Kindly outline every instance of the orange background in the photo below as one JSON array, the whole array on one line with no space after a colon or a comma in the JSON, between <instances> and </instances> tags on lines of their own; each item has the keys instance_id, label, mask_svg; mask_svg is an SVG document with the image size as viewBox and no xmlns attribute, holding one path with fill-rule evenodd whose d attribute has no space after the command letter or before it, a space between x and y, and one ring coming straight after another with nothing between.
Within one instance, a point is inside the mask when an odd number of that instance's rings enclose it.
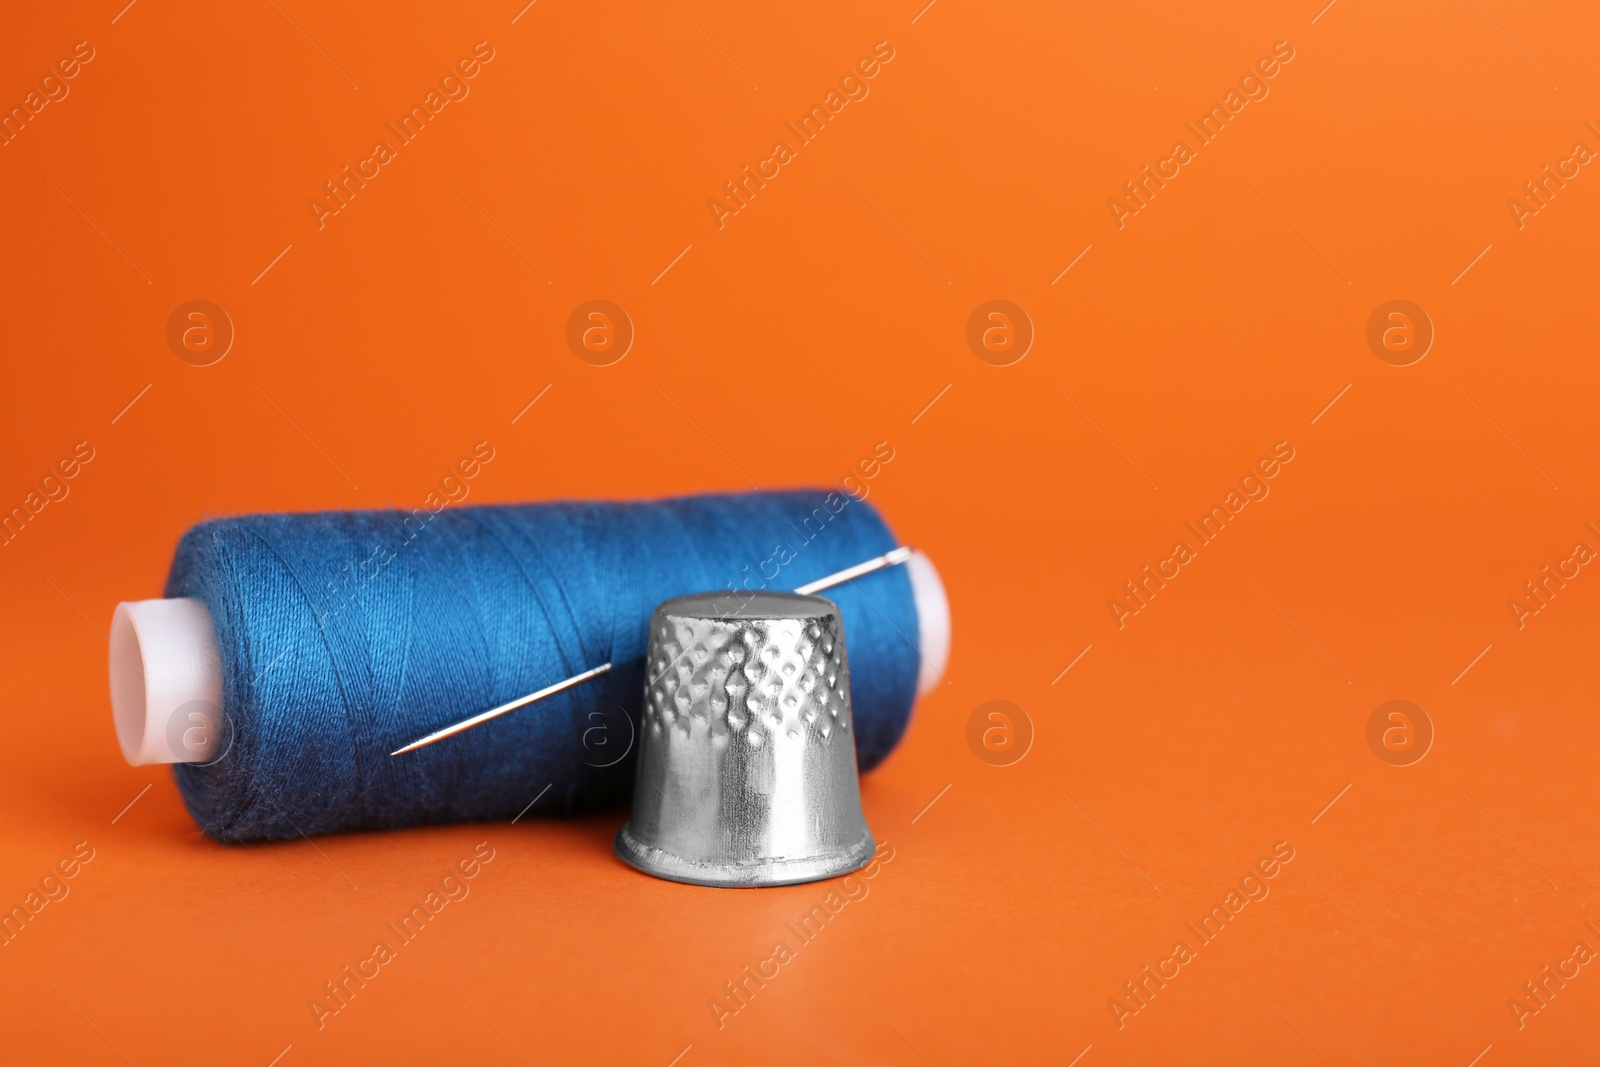
<instances>
[{"instance_id":1,"label":"orange background","mask_svg":"<svg viewBox=\"0 0 1600 1067\"><path fill-rule=\"evenodd\" d=\"M1594 641L1600 583L1586 568L1520 631L1506 602L1600 523L1593 312L1600 180L1587 166L1520 230L1506 202L1600 121L1600 13L1588 6L1470 2L1167 4L810 3L761 12L702 0L333 6L281 0L218 6L112 2L5 14L0 101L9 109L80 39L97 54L0 155L5 204L0 505L9 510L81 439L96 457L1 555L6 738L0 750L0 902L15 903L80 840L96 857L0 956L0 1043L18 1060L87 1063L609 1062L1112 1063L1555 1064L1593 1055L1600 982L1587 966L1520 1029L1506 1002L1593 934L1600 872ZM158 596L177 535L206 515L415 504L477 440L497 448L472 501L641 496L836 482L881 439L895 448L869 499L943 570L956 618L953 659L895 756L862 783L869 821L896 858L723 1029L706 1006L830 887L718 892L649 880L611 857L621 813L223 848L196 833L164 768L125 766L110 725L104 636L116 601ZM1297 450L1270 490L1119 631L1105 603L1280 440ZM320 1030L306 1003L483 839L497 851L471 890ZM496 50L469 90L320 231L306 205L479 40ZM882 39L896 50L869 88L719 232L705 203ZM1254 902L1120 1030L1107 1004L1279 840L1296 855ZM1296 54L1221 135L1119 231L1106 204L1281 40ZM593 297L620 303L638 330L626 359L598 369L566 349L567 315ZM1023 306L1038 334L1026 359L995 368L966 347L967 316L991 297ZM1394 297L1426 308L1438 335L1424 360L1395 368L1367 349L1367 316ZM222 362L195 368L166 347L167 316L196 297L224 307L238 334ZM1421 705L1437 734L1421 763L1389 767L1367 748L1367 717L1395 697ZM967 747L968 716L992 698L1025 708L1036 738L1020 763L994 768Z\"/></svg>"}]
</instances>

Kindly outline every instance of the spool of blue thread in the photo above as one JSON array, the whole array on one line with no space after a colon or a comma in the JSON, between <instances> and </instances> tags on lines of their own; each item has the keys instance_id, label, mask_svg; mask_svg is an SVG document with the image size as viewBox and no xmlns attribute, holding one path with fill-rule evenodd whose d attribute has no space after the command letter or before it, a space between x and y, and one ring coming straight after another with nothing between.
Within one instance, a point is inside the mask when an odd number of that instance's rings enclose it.
<instances>
[{"instance_id":1,"label":"spool of blue thread","mask_svg":"<svg viewBox=\"0 0 1600 1067\"><path fill-rule=\"evenodd\" d=\"M897 542L874 508L838 492L815 490L702 496L643 503L582 502L454 508L438 512L371 511L249 516L208 521L189 529L179 544L166 589L168 600L118 606L110 659L118 735L129 762L170 762L191 815L208 835L228 843L520 815L576 812L623 802L631 790L649 617L658 602L690 591L725 591L731 611L752 590L793 588L893 549ZM867 771L888 755L905 730L920 678L943 662L939 633L928 634L925 558L922 613L905 568L883 569L827 591L840 607L850 647L858 761ZM139 610L184 616L184 625L215 637L215 652L197 652L177 671L140 671ZM610 673L475 729L393 760L387 753L425 733L607 661ZM163 703L178 712L158 722L145 711Z\"/></svg>"}]
</instances>

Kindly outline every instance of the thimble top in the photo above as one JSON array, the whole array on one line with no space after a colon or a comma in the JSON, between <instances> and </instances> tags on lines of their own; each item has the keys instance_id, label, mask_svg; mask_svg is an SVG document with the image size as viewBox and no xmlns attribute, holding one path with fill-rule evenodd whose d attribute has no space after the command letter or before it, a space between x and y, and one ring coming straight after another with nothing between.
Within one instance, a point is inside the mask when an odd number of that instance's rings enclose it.
<instances>
[{"instance_id":1,"label":"thimble top","mask_svg":"<svg viewBox=\"0 0 1600 1067\"><path fill-rule=\"evenodd\" d=\"M773 885L828 877L854 870L867 861L874 846L860 807L844 636L837 606L825 598L792 594L724 592L675 598L658 606L650 624L647 688L632 817L619 833L615 849L624 860L656 876L706 885Z\"/></svg>"},{"instance_id":2,"label":"thimble top","mask_svg":"<svg viewBox=\"0 0 1600 1067\"><path fill-rule=\"evenodd\" d=\"M823 597L761 592L747 598L736 594L698 594L667 600L653 614L645 726L691 734L695 723L704 723L713 742L737 740L756 748L775 736L829 743L842 734L847 741L851 722L848 670L836 605Z\"/></svg>"},{"instance_id":3,"label":"thimble top","mask_svg":"<svg viewBox=\"0 0 1600 1067\"><path fill-rule=\"evenodd\" d=\"M746 619L820 618L837 614L837 608L831 600L821 596L769 591L757 591L746 594L735 591L697 593L668 599L657 606L655 614L697 618L714 618L727 620Z\"/></svg>"}]
</instances>

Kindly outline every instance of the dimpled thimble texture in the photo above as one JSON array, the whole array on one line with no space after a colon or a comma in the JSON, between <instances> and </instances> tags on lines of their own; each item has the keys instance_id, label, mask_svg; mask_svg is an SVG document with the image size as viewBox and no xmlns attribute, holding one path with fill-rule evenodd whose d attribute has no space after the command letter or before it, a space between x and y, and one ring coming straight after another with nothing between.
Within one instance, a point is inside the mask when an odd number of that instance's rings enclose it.
<instances>
[{"instance_id":1,"label":"dimpled thimble texture","mask_svg":"<svg viewBox=\"0 0 1600 1067\"><path fill-rule=\"evenodd\" d=\"M844 636L837 607L824 597L771 593L741 595L729 592L676 598L657 607L651 622L641 745L631 819L618 834L615 850L624 861L661 878L712 886L761 886L811 881L847 873L865 864L876 847L861 810Z\"/></svg>"}]
</instances>

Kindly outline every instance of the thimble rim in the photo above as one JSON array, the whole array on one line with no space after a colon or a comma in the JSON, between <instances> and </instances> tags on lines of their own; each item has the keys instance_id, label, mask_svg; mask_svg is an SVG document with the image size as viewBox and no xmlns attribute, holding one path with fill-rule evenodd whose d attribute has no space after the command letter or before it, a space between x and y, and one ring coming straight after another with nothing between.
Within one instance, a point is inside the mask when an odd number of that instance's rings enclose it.
<instances>
[{"instance_id":1,"label":"thimble rim","mask_svg":"<svg viewBox=\"0 0 1600 1067\"><path fill-rule=\"evenodd\" d=\"M764 590L751 593L707 592L677 596L660 603L653 612L656 617L674 616L701 619L729 619L752 620L820 618L840 613L837 605L830 599L817 595Z\"/></svg>"},{"instance_id":2,"label":"thimble rim","mask_svg":"<svg viewBox=\"0 0 1600 1067\"><path fill-rule=\"evenodd\" d=\"M847 847L826 854L785 858L766 857L742 861L698 862L641 842L631 834L631 821L620 828L614 840L614 851L618 858L643 873L669 881L715 888L756 888L809 883L847 875L867 865L876 851L877 843L869 828L863 825L862 838Z\"/></svg>"}]
</instances>

